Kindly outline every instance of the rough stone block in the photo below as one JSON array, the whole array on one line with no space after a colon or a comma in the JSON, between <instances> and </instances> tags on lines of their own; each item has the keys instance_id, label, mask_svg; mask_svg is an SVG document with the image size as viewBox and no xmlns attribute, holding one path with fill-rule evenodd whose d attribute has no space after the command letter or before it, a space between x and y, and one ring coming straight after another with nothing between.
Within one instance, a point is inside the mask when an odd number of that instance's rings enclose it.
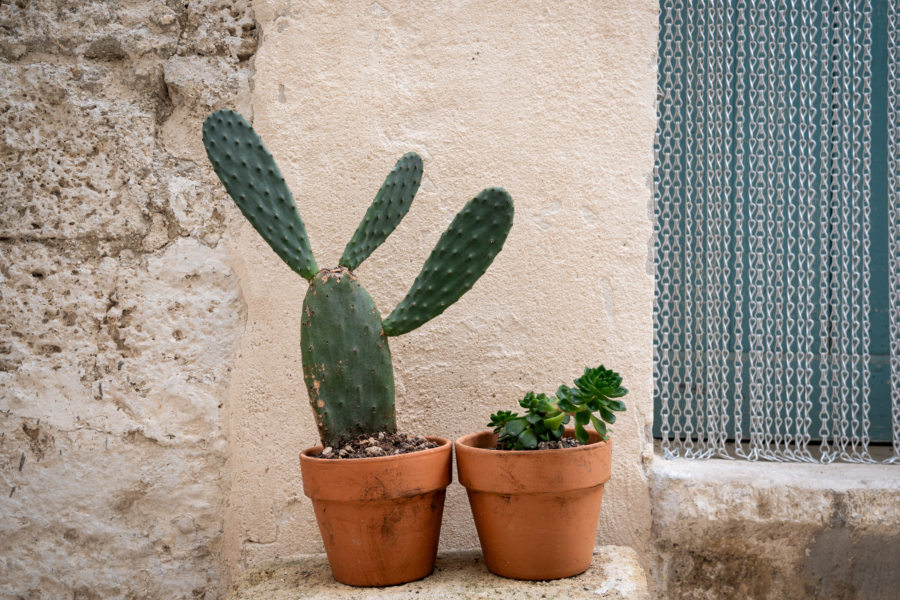
<instances>
[{"instance_id":1,"label":"rough stone block","mask_svg":"<svg viewBox=\"0 0 900 600\"><path fill-rule=\"evenodd\" d=\"M116 75L115 70L105 66L85 67L47 64L11 65L0 62L0 105L5 105L3 134L0 144L0 184L5 200L0 208L0 237L41 239L92 235L101 238L142 236L149 227L142 210L148 202L148 175L154 170L155 116L128 98L112 98L92 92L93 83L103 87Z\"/></svg>"},{"instance_id":2,"label":"rough stone block","mask_svg":"<svg viewBox=\"0 0 900 600\"><path fill-rule=\"evenodd\" d=\"M900 552L900 469L891 465L835 464L827 465L711 460L707 461L663 460L658 458L652 463L650 480L653 506L654 577L662 597L673 599L734 598L816 598L872 600L894 597L900 586L900 572L895 565Z\"/></svg>"},{"instance_id":3,"label":"rough stone block","mask_svg":"<svg viewBox=\"0 0 900 600\"><path fill-rule=\"evenodd\" d=\"M206 116L214 110L222 108L233 108L249 116L253 113L249 103L249 81L251 73L248 68L239 68L233 60L221 57L200 58L175 56L169 59L164 66L163 74L168 96L174 108L163 125L161 133L166 149L174 156L195 160L206 155L202 142L202 123Z\"/></svg>"},{"instance_id":4,"label":"rough stone block","mask_svg":"<svg viewBox=\"0 0 900 600\"><path fill-rule=\"evenodd\" d=\"M0 3L0 28L5 34L0 42L0 57L10 60L17 60L27 53L79 56L98 61L119 61L127 58L162 57L174 55L230 56L243 61L250 58L256 50L258 36L249 0L192 0L188 2L167 2L163 0L26 0Z\"/></svg>"},{"instance_id":5,"label":"rough stone block","mask_svg":"<svg viewBox=\"0 0 900 600\"><path fill-rule=\"evenodd\" d=\"M160 254L137 259L88 259L38 243L0 244L0 340L0 480L3 484L0 517L0 597L124 597L128 596L186 598L216 592L220 577L212 562L222 527L223 471L227 455L221 409L242 308L223 244L211 249L191 238L181 238Z\"/></svg>"},{"instance_id":6,"label":"rough stone block","mask_svg":"<svg viewBox=\"0 0 900 600\"><path fill-rule=\"evenodd\" d=\"M15 0L0 3L0 258L0 549L0 598L215 598L226 576L219 561L229 458L223 416L229 375L244 308L223 237L227 218L236 212L199 150L199 128L210 106L231 105L249 88L250 60L258 40L249 1L81 0ZM182 142L195 135L196 146Z\"/></svg>"}]
</instances>

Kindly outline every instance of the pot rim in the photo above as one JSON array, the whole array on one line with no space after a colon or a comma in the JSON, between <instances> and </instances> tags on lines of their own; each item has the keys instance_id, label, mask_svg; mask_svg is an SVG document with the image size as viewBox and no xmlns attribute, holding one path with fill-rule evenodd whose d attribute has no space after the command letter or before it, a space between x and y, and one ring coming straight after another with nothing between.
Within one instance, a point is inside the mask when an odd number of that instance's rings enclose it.
<instances>
[{"instance_id":1,"label":"pot rim","mask_svg":"<svg viewBox=\"0 0 900 600\"><path fill-rule=\"evenodd\" d=\"M428 440L437 443L438 447L400 454L372 457L349 458L337 459L320 458L311 455L321 452L324 448L321 444L316 446L305 448L300 454L301 461L310 461L314 463L323 464L330 463L345 464L358 463L364 460L366 464L375 464L379 462L388 462L394 460L422 456L426 456L444 451L445 446L452 444L451 440L437 436L423 436Z\"/></svg>"},{"instance_id":2,"label":"pot rim","mask_svg":"<svg viewBox=\"0 0 900 600\"><path fill-rule=\"evenodd\" d=\"M612 446L611 441L602 441L598 433L590 432L593 443L576 447L544 450L498 450L472 445L477 439L484 446L497 438L491 429L464 436L456 440L455 446L458 480L470 492L482 492L500 494L525 494L562 493L601 485L610 479ZM567 433L572 434L575 430L570 428Z\"/></svg>"},{"instance_id":3,"label":"pot rim","mask_svg":"<svg viewBox=\"0 0 900 600\"><path fill-rule=\"evenodd\" d=\"M590 438L588 443L574 447L550 449L516 450L503 450L492 448L487 448L471 445L472 441L482 436L489 435L496 437L493 430L484 430L460 436L453 444L465 447L467 452L493 456L530 456L545 455L549 453L555 455L564 453L581 452L596 450L598 446L611 444L611 439L604 441L596 431L588 430ZM565 433L574 435L574 428L566 428Z\"/></svg>"},{"instance_id":4,"label":"pot rim","mask_svg":"<svg viewBox=\"0 0 900 600\"><path fill-rule=\"evenodd\" d=\"M452 443L448 439L431 436L425 437L439 444L436 448L402 454L374 457L347 459L332 459L316 458L309 455L320 451L321 445L306 449L300 455L301 478L304 494L314 500L335 501L360 501L383 500L422 494L445 488L452 482Z\"/></svg>"}]
</instances>

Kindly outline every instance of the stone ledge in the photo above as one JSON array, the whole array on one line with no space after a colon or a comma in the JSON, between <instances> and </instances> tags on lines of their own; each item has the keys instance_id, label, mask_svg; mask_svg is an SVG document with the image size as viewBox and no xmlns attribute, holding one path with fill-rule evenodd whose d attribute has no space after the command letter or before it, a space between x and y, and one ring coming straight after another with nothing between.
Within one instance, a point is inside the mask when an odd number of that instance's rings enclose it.
<instances>
[{"instance_id":1,"label":"stone ledge","mask_svg":"<svg viewBox=\"0 0 900 600\"><path fill-rule=\"evenodd\" d=\"M811 464L710 460L704 461L666 460L655 457L649 472L653 519L654 573L657 588L668 598L833 598L874 599L894 597L900 586L900 572L894 563L900 554L900 466L877 464Z\"/></svg>"},{"instance_id":2,"label":"stone ledge","mask_svg":"<svg viewBox=\"0 0 900 600\"><path fill-rule=\"evenodd\" d=\"M897 523L900 518L900 465L838 463L829 465L816 464L732 461L718 459L704 460L666 460L656 457L650 469L651 492L654 500L654 512L661 513L675 511L683 518L765 521L786 521L825 525L837 520L859 526Z\"/></svg>"},{"instance_id":3,"label":"stone ledge","mask_svg":"<svg viewBox=\"0 0 900 600\"><path fill-rule=\"evenodd\" d=\"M603 546L595 548L592 566L584 573L576 577L544 582L529 582L506 579L489 573L479 551L448 552L439 554L434 572L424 579L403 585L378 588L355 588L338 583L333 579L324 554L306 555L262 564L244 575L238 583L232 600L285 600L306 599L327 600L348 598L404 600L422 600L443 598L474 599L576 599L649 600L647 581L635 551L629 547Z\"/></svg>"},{"instance_id":4,"label":"stone ledge","mask_svg":"<svg viewBox=\"0 0 900 600\"><path fill-rule=\"evenodd\" d=\"M651 465L651 473L682 479L709 481L724 476L734 480L764 482L774 485L790 484L806 487L831 486L843 489L871 487L873 480L900 489L900 465L877 463L854 463L836 462L831 464L734 460L714 458L707 460L689 460L679 458L668 460L656 455Z\"/></svg>"}]
</instances>

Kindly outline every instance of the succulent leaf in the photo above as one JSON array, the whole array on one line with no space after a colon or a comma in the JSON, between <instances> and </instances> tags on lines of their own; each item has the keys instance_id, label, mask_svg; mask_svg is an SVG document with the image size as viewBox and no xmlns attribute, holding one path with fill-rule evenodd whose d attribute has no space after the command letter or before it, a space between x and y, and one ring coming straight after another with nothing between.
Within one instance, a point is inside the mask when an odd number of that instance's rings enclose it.
<instances>
[{"instance_id":1,"label":"succulent leaf","mask_svg":"<svg viewBox=\"0 0 900 600\"><path fill-rule=\"evenodd\" d=\"M508 421L505 426L505 434L512 436L518 436L528 425L527 421L523 418L519 418Z\"/></svg>"},{"instance_id":2,"label":"succulent leaf","mask_svg":"<svg viewBox=\"0 0 900 600\"><path fill-rule=\"evenodd\" d=\"M622 411L626 410L624 402L616 400L612 400L607 403L610 409L616 411ZM627 390L624 388L620 388L622 391L622 396L626 394Z\"/></svg>"},{"instance_id":3,"label":"succulent leaf","mask_svg":"<svg viewBox=\"0 0 900 600\"><path fill-rule=\"evenodd\" d=\"M291 193L271 154L248 122L239 113L229 110L221 110L210 114L203 124L203 141L214 170L230 195L248 220L278 255L296 272L308 280L314 276L317 270L304 224L297 210Z\"/></svg>"},{"instance_id":4,"label":"succulent leaf","mask_svg":"<svg viewBox=\"0 0 900 600\"><path fill-rule=\"evenodd\" d=\"M470 201L456 216L435 247L407 295L384 321L385 335L394 336L413 330L444 311L474 285L500 251L511 227L513 218L513 203L508 193L500 188L487 188Z\"/></svg>"},{"instance_id":5,"label":"succulent leaf","mask_svg":"<svg viewBox=\"0 0 900 600\"><path fill-rule=\"evenodd\" d=\"M556 392L557 405L560 410L567 413L573 413L577 411L578 407L573 401L573 397L572 395L573 389L566 386L560 386Z\"/></svg>"},{"instance_id":6,"label":"succulent leaf","mask_svg":"<svg viewBox=\"0 0 900 600\"><path fill-rule=\"evenodd\" d=\"M591 415L591 422L597 432L605 439L607 439L606 436L607 429L605 423L594 415Z\"/></svg>"},{"instance_id":7,"label":"succulent leaf","mask_svg":"<svg viewBox=\"0 0 900 600\"><path fill-rule=\"evenodd\" d=\"M522 447L526 449L532 449L537 447L538 443L538 439L533 430L528 429L521 432L518 436L518 440Z\"/></svg>"},{"instance_id":8,"label":"succulent leaf","mask_svg":"<svg viewBox=\"0 0 900 600\"><path fill-rule=\"evenodd\" d=\"M565 413L559 413L557 416L544 419L543 422L546 427L550 430L556 431L563 423L565 419L566 415Z\"/></svg>"},{"instance_id":9,"label":"succulent leaf","mask_svg":"<svg viewBox=\"0 0 900 600\"><path fill-rule=\"evenodd\" d=\"M523 399L518 402L522 408L531 409L532 405L536 398L534 392L527 392Z\"/></svg>"},{"instance_id":10,"label":"succulent leaf","mask_svg":"<svg viewBox=\"0 0 900 600\"><path fill-rule=\"evenodd\" d=\"M574 427L575 435L576 439L582 444L586 444L589 440L589 436L583 424L576 422Z\"/></svg>"},{"instance_id":11,"label":"succulent leaf","mask_svg":"<svg viewBox=\"0 0 900 600\"><path fill-rule=\"evenodd\" d=\"M601 407L598 411L601 418L605 421L610 424L614 424L616 419L615 415L611 412Z\"/></svg>"},{"instance_id":12,"label":"succulent leaf","mask_svg":"<svg viewBox=\"0 0 900 600\"><path fill-rule=\"evenodd\" d=\"M416 153L410 152L399 159L379 190L353 236L345 248L339 264L354 271L372 252L386 240L407 213L421 182L423 169L422 160Z\"/></svg>"},{"instance_id":13,"label":"succulent leaf","mask_svg":"<svg viewBox=\"0 0 900 600\"><path fill-rule=\"evenodd\" d=\"M491 419L488 425L489 427L500 428L508 421L513 419L517 417L517 413L510 411L505 410L501 410L496 413L491 415Z\"/></svg>"}]
</instances>

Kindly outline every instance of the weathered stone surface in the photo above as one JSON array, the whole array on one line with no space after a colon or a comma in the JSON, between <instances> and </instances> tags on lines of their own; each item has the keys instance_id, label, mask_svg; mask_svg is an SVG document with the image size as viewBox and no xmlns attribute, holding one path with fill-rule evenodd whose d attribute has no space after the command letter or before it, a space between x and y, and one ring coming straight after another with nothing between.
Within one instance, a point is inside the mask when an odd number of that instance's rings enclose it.
<instances>
[{"instance_id":1,"label":"weathered stone surface","mask_svg":"<svg viewBox=\"0 0 900 600\"><path fill-rule=\"evenodd\" d=\"M93 263L34 242L5 245L0 260L3 288L0 318L3 343L0 379L0 467L5 485L0 530L4 552L0 564L0 596L37 591L47 597L63 597L83 588L102 597L125 597L130 592L159 597L191 597L195 590L214 594L219 581L212 554L221 531L222 472L227 455L220 412L242 306L221 245L211 248L187 236L169 245L163 253L138 260L105 258Z\"/></svg>"},{"instance_id":2,"label":"weathered stone surface","mask_svg":"<svg viewBox=\"0 0 900 600\"><path fill-rule=\"evenodd\" d=\"M60 2L47 0L0 2L0 292L0 548L0 597L55 598L217 598L223 582L217 554L221 545L228 454L223 417L229 374L244 309L224 238L226 220L236 213L191 138L212 108L240 105L236 98L249 88L250 64L257 38L249 2Z\"/></svg>"},{"instance_id":3,"label":"weathered stone surface","mask_svg":"<svg viewBox=\"0 0 900 600\"><path fill-rule=\"evenodd\" d=\"M197 119L198 114L205 115L220 107L222 97L233 97L235 101L231 107L247 115L251 114L249 87L249 68L236 69L230 60L221 57L203 58L178 56L170 58L164 65L163 76L168 96L174 108L161 129L162 138L167 150L175 156L195 160L206 155L202 142L202 119Z\"/></svg>"},{"instance_id":4,"label":"weathered stone surface","mask_svg":"<svg viewBox=\"0 0 900 600\"><path fill-rule=\"evenodd\" d=\"M93 237L97 239L139 239L147 232L149 221L142 214L142 209L150 209L149 197L154 183L149 177L154 172L155 116L132 99L100 92L110 86L120 70L101 65L83 67L42 63L19 65L0 63L0 77L5 82L0 91L0 104L8 106L3 115L3 138L0 142L0 157L4 165L0 173L0 184L5 200L0 208L0 237L38 239Z\"/></svg>"},{"instance_id":5,"label":"weathered stone surface","mask_svg":"<svg viewBox=\"0 0 900 600\"><path fill-rule=\"evenodd\" d=\"M227 56L244 61L254 54L258 41L256 26L250 6L250 0L192 0L188 2L167 2L163 0L13 0L0 4L0 26L2 57L8 60L17 60L27 53L48 54L84 58L101 61L119 61L126 58L167 57L174 55Z\"/></svg>"},{"instance_id":6,"label":"weathered stone surface","mask_svg":"<svg viewBox=\"0 0 900 600\"><path fill-rule=\"evenodd\" d=\"M871 600L893 597L900 588L900 572L895 565L900 552L900 470L896 466L839 464L825 465L757 463L718 460L694 461L656 459L651 467L651 492L653 500L653 537L656 556L654 575L661 597L669 599L768 598L817 598Z\"/></svg>"},{"instance_id":7,"label":"weathered stone surface","mask_svg":"<svg viewBox=\"0 0 900 600\"><path fill-rule=\"evenodd\" d=\"M487 569L479 552L469 551L443 553L438 556L434 572L424 579L403 585L380 588L354 588L338 583L333 579L325 556L321 554L302 556L292 560L268 562L250 571L240 581L233 600L290 600L302 598L313 600L336 600L345 598L407 600L448 599L567 599L649 600L649 594L645 574L633 549L619 546L602 546L595 549L593 563L585 573L574 577L552 581L532 582L507 579L493 575Z\"/></svg>"}]
</instances>

